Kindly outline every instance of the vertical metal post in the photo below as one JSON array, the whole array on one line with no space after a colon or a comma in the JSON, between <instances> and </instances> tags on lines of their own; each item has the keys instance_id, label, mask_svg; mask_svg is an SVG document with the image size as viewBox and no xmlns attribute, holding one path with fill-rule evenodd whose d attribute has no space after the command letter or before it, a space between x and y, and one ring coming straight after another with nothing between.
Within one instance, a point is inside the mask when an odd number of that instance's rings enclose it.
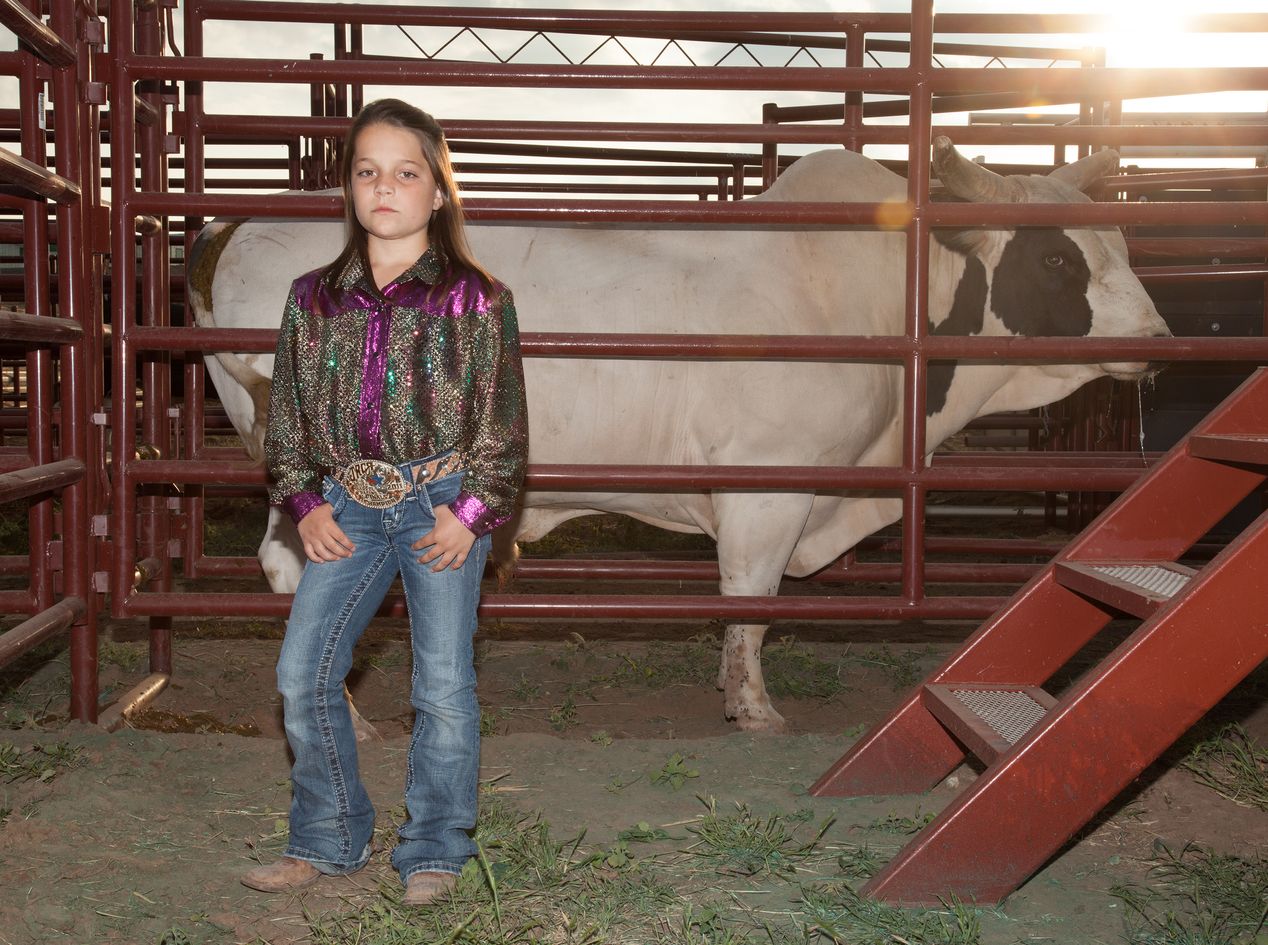
<instances>
[{"instance_id":1,"label":"vertical metal post","mask_svg":"<svg viewBox=\"0 0 1268 945\"><path fill-rule=\"evenodd\" d=\"M334 23L333 27L334 35L334 58L338 60L348 58L348 27L341 23ZM333 85L334 109L334 114L342 116L347 113L349 87L340 82Z\"/></svg>"},{"instance_id":2,"label":"vertical metal post","mask_svg":"<svg viewBox=\"0 0 1268 945\"><path fill-rule=\"evenodd\" d=\"M131 592L131 580L136 559L137 505L130 474L137 442L136 405L136 358L131 339L136 317L136 259L133 202L136 153L135 142L135 104L129 66L133 56L135 15L133 0L111 0L111 65L110 152L112 169L111 228L112 273L111 310L113 349L112 378L112 438L113 476L112 517L114 549L110 583L111 605L116 614Z\"/></svg>"},{"instance_id":3,"label":"vertical metal post","mask_svg":"<svg viewBox=\"0 0 1268 945\"><path fill-rule=\"evenodd\" d=\"M304 177L303 190L314 190L324 188L325 174L325 160L326 144L325 139L314 136L307 139L309 148L308 165ZM324 85L314 82L310 87L310 113L315 117L325 116L325 98ZM325 58L320 52L309 55L310 60L319 60Z\"/></svg>"},{"instance_id":4,"label":"vertical metal post","mask_svg":"<svg viewBox=\"0 0 1268 945\"><path fill-rule=\"evenodd\" d=\"M86 237L87 209L93 194L81 186L81 200L57 207L59 314L74 319L84 329L81 340L61 348L61 458L79 458L91 472L100 461L89 432L90 367L100 334L91 330L98 313L88 305L87 281L90 271ZM84 722L96 722L98 695L97 658L97 597L92 588L93 544L90 525L94 480L90 471L84 478L62 490L63 597L76 597L86 602L84 613L73 621L70 630L71 693L70 718ZM59 69L54 74L54 122L57 144L56 171L74 182L84 182L82 137L91 127L86 114L97 107L79 104L80 81L89 57L86 45L80 44L76 66ZM78 16L75 0L54 0L51 26L62 37L77 37L82 18Z\"/></svg>"},{"instance_id":5,"label":"vertical metal post","mask_svg":"<svg viewBox=\"0 0 1268 945\"><path fill-rule=\"evenodd\" d=\"M914 79L909 101L908 201L914 212L906 234L906 334L914 346L904 360L904 468L913 476L924 468L927 447L925 413L928 363L922 349L928 322L929 246L930 228L924 212L929 203L931 95L928 83L932 68L933 0L913 0L910 66ZM903 560L903 597L915 604L924 599L924 532L925 488L914 481L904 489Z\"/></svg>"},{"instance_id":6,"label":"vertical metal post","mask_svg":"<svg viewBox=\"0 0 1268 945\"><path fill-rule=\"evenodd\" d=\"M843 121L846 132L844 145L846 149L858 152L862 152L857 133L863 126L863 93L859 91L847 91L845 95L845 104ZM860 24L850 23L846 30L846 68L861 68L865 61L865 32Z\"/></svg>"},{"instance_id":7,"label":"vertical metal post","mask_svg":"<svg viewBox=\"0 0 1268 945\"><path fill-rule=\"evenodd\" d=\"M27 352L27 434L28 452L32 466L53 462L53 427L54 405L53 363L50 348L38 347ZM46 203L40 199L23 201L23 260L25 309L30 315L50 316L50 239ZM42 611L54 605L54 581L48 550L54 535L53 496L45 496L31 505L28 515L32 612ZM19 111L21 150L24 158L42 167L47 163L47 144L41 108L46 70L32 53L22 57ZM31 4L32 12L39 16L38 0Z\"/></svg>"},{"instance_id":8,"label":"vertical metal post","mask_svg":"<svg viewBox=\"0 0 1268 945\"><path fill-rule=\"evenodd\" d=\"M362 59L363 45L363 28L361 24L353 24L350 28L350 56L354 59ZM350 103L351 107L350 114L354 116L360 111L364 104L364 85L355 82L351 87Z\"/></svg>"},{"instance_id":9,"label":"vertical metal post","mask_svg":"<svg viewBox=\"0 0 1268 945\"><path fill-rule=\"evenodd\" d=\"M768 190L774 183L778 175L778 144L774 142L764 142L761 147L762 161L762 191ZM762 121L764 125L776 124L774 116L778 107L776 103L767 102L762 105Z\"/></svg>"},{"instance_id":10,"label":"vertical metal post","mask_svg":"<svg viewBox=\"0 0 1268 945\"><path fill-rule=\"evenodd\" d=\"M173 457L168 410L171 398L171 358L168 352L147 352L141 362L142 409L141 436L143 443L153 448L161 459ZM146 231L141 240L141 289L144 297L139 322L148 327L167 327L170 323L169 259L170 250L166 220L161 220L157 231ZM150 485L137 500L140 511L138 557L156 559L162 564L151 582L154 590L169 591L172 585L171 558L168 547L169 515L164 486ZM146 80L139 94L155 108L158 122L137 127L141 190L166 191L166 160L162 149L166 125L166 111L157 82ZM171 673L172 618L168 616L150 616L150 672ZM147 4L138 10L136 41L139 54L161 55L160 7Z\"/></svg>"},{"instance_id":11,"label":"vertical metal post","mask_svg":"<svg viewBox=\"0 0 1268 945\"><path fill-rule=\"evenodd\" d=\"M202 82L188 82L185 86L185 193L202 193L205 189L205 144L202 130L204 113ZM183 446L185 459L198 456L204 445L206 374L201 357L186 361L184 369ZM205 505L202 486L187 487L181 501L186 524L183 540L183 564L185 577L193 579L199 576L198 565L202 558ZM199 0L189 0L184 17L184 48L188 56L203 56L203 20ZM203 218L186 216L185 243L185 277L184 300L185 324L191 324L192 310L189 302L193 277L190 263L193 244L204 222ZM298 186L295 176L298 168L292 167L292 187Z\"/></svg>"}]
</instances>

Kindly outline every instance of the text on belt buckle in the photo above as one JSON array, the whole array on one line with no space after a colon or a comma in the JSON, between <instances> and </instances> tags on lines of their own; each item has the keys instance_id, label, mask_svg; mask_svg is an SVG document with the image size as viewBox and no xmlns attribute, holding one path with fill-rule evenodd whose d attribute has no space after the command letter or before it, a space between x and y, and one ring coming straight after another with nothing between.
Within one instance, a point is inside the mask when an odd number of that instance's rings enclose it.
<instances>
[{"instance_id":1,"label":"text on belt buckle","mask_svg":"<svg viewBox=\"0 0 1268 945\"><path fill-rule=\"evenodd\" d=\"M404 499L411 489L410 485L397 467L378 460L360 459L343 468L339 480L353 500L365 507L379 509L395 506Z\"/></svg>"}]
</instances>

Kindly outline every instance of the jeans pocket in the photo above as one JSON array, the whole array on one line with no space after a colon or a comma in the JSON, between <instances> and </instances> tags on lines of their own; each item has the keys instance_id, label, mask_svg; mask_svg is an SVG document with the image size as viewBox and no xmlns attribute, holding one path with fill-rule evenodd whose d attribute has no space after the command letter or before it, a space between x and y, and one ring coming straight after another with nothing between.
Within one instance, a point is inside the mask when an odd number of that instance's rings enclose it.
<instances>
[{"instance_id":1,"label":"jeans pocket","mask_svg":"<svg viewBox=\"0 0 1268 945\"><path fill-rule=\"evenodd\" d=\"M337 520L347 504L349 498L346 488L337 480L330 476L325 476L323 482L322 495L326 502L332 506L332 517Z\"/></svg>"},{"instance_id":2,"label":"jeans pocket","mask_svg":"<svg viewBox=\"0 0 1268 945\"><path fill-rule=\"evenodd\" d=\"M426 491L431 508L452 503L458 496L461 491L463 482L465 478L465 471L458 471L442 478L424 483L420 488Z\"/></svg>"}]
</instances>

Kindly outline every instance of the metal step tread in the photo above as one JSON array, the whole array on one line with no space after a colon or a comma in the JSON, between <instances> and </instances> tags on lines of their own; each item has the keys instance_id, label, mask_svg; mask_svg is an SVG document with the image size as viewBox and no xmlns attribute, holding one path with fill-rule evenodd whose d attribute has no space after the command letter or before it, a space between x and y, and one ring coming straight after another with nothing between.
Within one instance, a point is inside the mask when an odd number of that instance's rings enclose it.
<instances>
[{"instance_id":1,"label":"metal step tread","mask_svg":"<svg viewBox=\"0 0 1268 945\"><path fill-rule=\"evenodd\" d=\"M988 764L1009 750L1037 725L1055 704L1053 697L1038 687L1018 684L992 683L942 683L925 686L925 705L935 717L979 757Z\"/></svg>"},{"instance_id":2,"label":"metal step tread","mask_svg":"<svg viewBox=\"0 0 1268 945\"><path fill-rule=\"evenodd\" d=\"M1103 604L1144 619L1183 594L1198 571L1171 561L1127 560L1100 560L1089 561L1060 560L1055 562L1054 577L1058 583Z\"/></svg>"},{"instance_id":3,"label":"metal step tread","mask_svg":"<svg viewBox=\"0 0 1268 945\"><path fill-rule=\"evenodd\" d=\"M1236 462L1261 465L1268 464L1268 435L1250 434L1196 434L1189 438L1189 454L1195 457L1225 462Z\"/></svg>"},{"instance_id":4,"label":"metal step tread","mask_svg":"<svg viewBox=\"0 0 1268 945\"><path fill-rule=\"evenodd\" d=\"M1190 574L1175 570L1171 566L1160 564L1100 564L1091 565L1091 569L1142 589L1161 597L1171 598L1188 584L1191 578Z\"/></svg>"}]
</instances>

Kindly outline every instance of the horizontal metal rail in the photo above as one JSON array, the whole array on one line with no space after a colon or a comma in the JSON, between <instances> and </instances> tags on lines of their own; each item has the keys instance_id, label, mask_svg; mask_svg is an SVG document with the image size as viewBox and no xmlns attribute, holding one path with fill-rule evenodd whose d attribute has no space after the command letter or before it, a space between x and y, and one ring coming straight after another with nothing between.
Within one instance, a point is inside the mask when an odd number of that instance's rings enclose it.
<instances>
[{"instance_id":1,"label":"horizontal metal rail","mask_svg":"<svg viewBox=\"0 0 1268 945\"><path fill-rule=\"evenodd\" d=\"M31 12L18 0L0 0L0 23L12 32L43 60L53 66L62 67L73 64L76 60L75 51L57 33Z\"/></svg>"},{"instance_id":2,"label":"horizontal metal rail","mask_svg":"<svg viewBox=\"0 0 1268 945\"><path fill-rule=\"evenodd\" d=\"M870 32L911 32L912 18L909 14L860 11L836 13L792 13L625 10L512 10L494 7L419 7L394 4L293 3L262 0L209 0L199 5L201 19L287 22L313 22L415 26L443 26L564 32L632 33L651 29L673 30L675 34L722 30L839 33L853 25ZM937 33L1093 33L1105 31L1111 24L1104 15L1091 14L938 13L936 20ZM1186 16L1185 29L1196 32L1268 32L1268 14L1215 13Z\"/></svg>"},{"instance_id":3,"label":"horizontal metal rail","mask_svg":"<svg viewBox=\"0 0 1268 945\"><path fill-rule=\"evenodd\" d=\"M38 614L19 624L0 636L0 667L4 666L54 634L66 629L86 612L86 606L83 600L77 597L69 597L62 600Z\"/></svg>"},{"instance_id":4,"label":"horizontal metal rail","mask_svg":"<svg viewBox=\"0 0 1268 945\"><path fill-rule=\"evenodd\" d=\"M514 579L528 581L564 581L595 580L631 581L684 581L717 582L721 576L717 561L665 561L618 559L547 559L519 558L514 571ZM975 564L927 563L925 567L926 582L933 584L974 583L1020 584L1030 579L1042 565L1032 564ZM899 563L857 562L846 567L832 566L805 579L809 583L901 583L903 566Z\"/></svg>"},{"instance_id":5,"label":"horizontal metal rail","mask_svg":"<svg viewBox=\"0 0 1268 945\"><path fill-rule=\"evenodd\" d=\"M663 621L723 619L769 622L775 620L940 619L982 619L996 611L1008 598L968 596L927 597L916 603L892 597L861 596L779 597L700 595L491 595L483 596L478 615L484 619L646 619ZM293 595L262 593L251 594L163 593L139 593L114 604L120 617L159 615L181 617L225 614L283 618L289 615ZM407 616L403 597L391 594L377 613L382 616Z\"/></svg>"},{"instance_id":6,"label":"horizontal metal rail","mask_svg":"<svg viewBox=\"0 0 1268 945\"><path fill-rule=\"evenodd\" d=\"M608 122L444 119L440 123L454 147L460 147L464 139L525 140L574 140L642 142L687 141L717 143L839 144L848 139L863 144L907 144L908 136L904 125L872 126L854 130L843 126L803 126L783 124ZM961 144L976 144L1194 145L1210 143L1210 127L1184 125L1098 126L1072 124L1053 127L1014 127L933 125L932 134L945 134ZM278 117L209 113L201 119L202 130L211 141L223 136L257 136L275 141L279 136L343 136L352 119L331 117ZM1266 125L1220 128L1220 143L1229 145L1264 146Z\"/></svg>"},{"instance_id":7,"label":"horizontal metal rail","mask_svg":"<svg viewBox=\"0 0 1268 945\"><path fill-rule=\"evenodd\" d=\"M875 202L741 201L727 202L576 200L531 201L478 198L465 202L466 216L472 220L629 225L639 223L798 227L861 226L899 231L919 216L935 227L1150 225L1268 225L1268 203L1248 201L1228 202L1213 201L1128 203L943 203L930 205L918 214L907 202ZM342 216L342 198L337 195L184 194L137 192L129 202L135 212L165 215L182 213L208 216L223 214L275 216L332 217Z\"/></svg>"},{"instance_id":8,"label":"horizontal metal rail","mask_svg":"<svg viewBox=\"0 0 1268 945\"><path fill-rule=\"evenodd\" d=\"M1167 282L1219 282L1268 280L1268 265L1258 264L1211 265L1139 267L1133 269L1134 273L1143 284Z\"/></svg>"},{"instance_id":9,"label":"horizontal metal rail","mask_svg":"<svg viewBox=\"0 0 1268 945\"><path fill-rule=\"evenodd\" d=\"M919 342L900 336L805 335L801 336L524 332L520 350L527 357L603 359L647 359L835 361L897 360L919 350L932 360L990 360L1085 363L1107 360L1239 360L1268 359L1268 338L1187 338L1057 337L929 336ZM231 351L245 353L270 353L276 351L277 329L174 328L131 328L129 336L137 350L198 351Z\"/></svg>"},{"instance_id":10,"label":"horizontal metal rail","mask_svg":"<svg viewBox=\"0 0 1268 945\"><path fill-rule=\"evenodd\" d=\"M1060 541L1025 539L951 538L932 536L925 539L923 547L927 554L946 554L1049 559L1066 544ZM196 562L197 576L259 576L261 566L257 557L203 556ZM901 553L901 539L873 535L862 539L856 547L857 552L887 554ZM855 569L868 562L856 562L848 565L836 564L804 580L818 582L818 574L826 575L825 581L847 580L843 575L855 573ZM672 564L681 562L682 558L630 553L607 555L608 559L636 560ZM1191 550L1209 557L1221 549L1197 545ZM539 559L520 558L516 570L516 575ZM716 566L716 560L711 556L702 562ZM1016 568L1029 568L1030 564L1018 564ZM977 568L976 563L964 567ZM701 562L685 562L692 565Z\"/></svg>"},{"instance_id":11,"label":"horizontal metal rail","mask_svg":"<svg viewBox=\"0 0 1268 945\"><path fill-rule=\"evenodd\" d=\"M80 190L78 185L6 149L0 148L0 182L11 184L35 196L42 197L64 204L77 200L80 196Z\"/></svg>"},{"instance_id":12,"label":"horizontal metal rail","mask_svg":"<svg viewBox=\"0 0 1268 945\"><path fill-rule=\"evenodd\" d=\"M1112 468L1142 469L1156 462L1163 455L1157 452L1069 451L1042 451L1042 461L1045 466L1077 469ZM942 468L974 466L1009 467L1033 465L1035 454L1029 451L1009 452L974 450L936 451L931 462ZM184 458L202 463L221 463L230 468L256 466L241 447L204 447L194 456ZM1043 418L1030 416L1016 417L994 415L973 421L963 429L1036 429L1043 426Z\"/></svg>"},{"instance_id":13,"label":"horizontal metal rail","mask_svg":"<svg viewBox=\"0 0 1268 945\"><path fill-rule=\"evenodd\" d=\"M18 341L26 344L39 345L57 345L73 343L83 337L83 330L79 323L68 319L31 315L24 312L10 311L0 311L0 342Z\"/></svg>"},{"instance_id":14,"label":"horizontal metal rail","mask_svg":"<svg viewBox=\"0 0 1268 945\"><path fill-rule=\"evenodd\" d=\"M1004 488L1024 490L1056 491L1069 488L1074 480L1080 488L1103 491L1122 491L1146 471L1143 463L1137 468L1076 467L1050 464L1036 466L934 466L914 473L898 467L686 465L536 464L528 467L525 488L536 491L692 491L722 489L877 489L898 490L915 483L927 490L994 491ZM153 460L128 462L123 469L126 483L262 484L267 481L265 468L257 464L216 464L195 460Z\"/></svg>"},{"instance_id":15,"label":"horizontal metal rail","mask_svg":"<svg viewBox=\"0 0 1268 945\"><path fill-rule=\"evenodd\" d=\"M855 91L905 95L921 80L933 94L1011 92L1023 87L1033 93L1082 97L1147 98L1168 94L1259 90L1268 87L1268 67L1136 69L1132 68L1064 69L1012 68L960 68L932 70L927 76L909 68L617 66L479 63L418 60L401 61L248 59L196 56L180 57L134 56L126 66L130 77L180 81L261 82L295 84L401 84L506 87L745 90L836 92Z\"/></svg>"},{"instance_id":16,"label":"horizontal metal rail","mask_svg":"<svg viewBox=\"0 0 1268 945\"><path fill-rule=\"evenodd\" d=\"M27 468L18 471L0 474L0 504L11 502L63 488L79 481L84 477L85 465L81 459L66 459L51 463Z\"/></svg>"}]
</instances>

